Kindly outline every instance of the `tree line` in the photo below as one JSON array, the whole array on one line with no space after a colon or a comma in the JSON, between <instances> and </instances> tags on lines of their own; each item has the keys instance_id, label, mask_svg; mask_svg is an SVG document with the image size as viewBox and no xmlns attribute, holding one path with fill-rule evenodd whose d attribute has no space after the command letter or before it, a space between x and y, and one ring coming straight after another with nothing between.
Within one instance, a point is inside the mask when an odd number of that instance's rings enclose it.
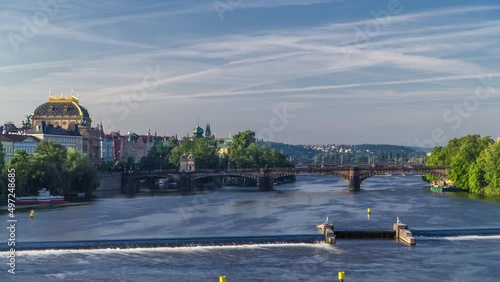
<instances>
[{"instance_id":1,"label":"tree line","mask_svg":"<svg viewBox=\"0 0 500 282\"><path fill-rule=\"evenodd\" d=\"M445 165L450 166L449 175L449 180L456 186L473 193L478 193L488 195L500 195L500 142L495 142L488 136L481 137L480 135L468 135L463 137L450 140L445 147L435 147L426 163L428 165ZM430 176L426 176L426 180L430 181L435 179Z\"/></svg>"},{"instance_id":2,"label":"tree line","mask_svg":"<svg viewBox=\"0 0 500 282\"><path fill-rule=\"evenodd\" d=\"M16 196L33 196L38 194L38 190L45 188L51 191L51 195L63 195L69 193L85 193L88 195L98 187L99 183L98 171L88 158L87 156L82 154L75 148L65 148L61 145L56 143L42 140L35 148L34 153L30 154L22 150L17 150L9 163L5 163L2 145L0 143L0 168L2 172L0 176L0 182L5 189L6 186L6 171L11 168L15 169L16 188L15 190ZM4 188L1 194L5 195L6 191Z\"/></svg>"},{"instance_id":3,"label":"tree line","mask_svg":"<svg viewBox=\"0 0 500 282\"><path fill-rule=\"evenodd\" d=\"M205 138L184 138L180 140L171 139L166 144L154 146L145 157L135 164L132 157L123 162L105 163L100 165L99 169L105 171L120 171L134 169L142 170L177 169L179 168L180 157L184 154L188 155L192 154L196 161L196 169L223 169L252 168L257 169L267 167L292 167L293 165L286 155L272 148L267 144L259 146L256 141L255 132L247 130L234 135L231 144L226 152L221 152L222 145L220 140Z\"/></svg>"}]
</instances>

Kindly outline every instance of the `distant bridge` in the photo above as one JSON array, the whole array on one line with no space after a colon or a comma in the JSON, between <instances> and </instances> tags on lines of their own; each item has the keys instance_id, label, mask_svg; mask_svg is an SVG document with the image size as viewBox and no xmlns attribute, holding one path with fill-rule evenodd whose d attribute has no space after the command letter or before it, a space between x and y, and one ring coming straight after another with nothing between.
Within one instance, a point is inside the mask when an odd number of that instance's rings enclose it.
<instances>
[{"instance_id":1,"label":"distant bridge","mask_svg":"<svg viewBox=\"0 0 500 282\"><path fill-rule=\"evenodd\" d=\"M204 170L188 171L179 172L178 170L141 171L122 174L122 191L134 191L138 190L139 180L147 178L165 178L169 177L177 182L180 189L191 191L196 181L204 178L213 177L238 177L252 179L256 180L259 184L259 191L265 191L272 190L274 180L284 177L302 174L331 175L343 179L347 184L349 191L355 192L360 191L361 183L367 178L378 175L390 175L399 173L426 174L434 176L443 179L447 179L449 166L400 165L389 165L353 166L337 165L331 166L311 165L293 168L275 168L253 169Z\"/></svg>"}]
</instances>

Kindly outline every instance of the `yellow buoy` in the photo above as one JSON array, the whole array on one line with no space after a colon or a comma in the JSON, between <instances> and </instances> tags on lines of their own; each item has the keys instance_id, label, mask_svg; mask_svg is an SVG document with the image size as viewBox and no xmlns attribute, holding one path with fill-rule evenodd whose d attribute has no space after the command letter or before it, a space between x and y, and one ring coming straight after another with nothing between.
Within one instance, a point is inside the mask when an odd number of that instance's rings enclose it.
<instances>
[{"instance_id":1,"label":"yellow buoy","mask_svg":"<svg viewBox=\"0 0 500 282\"><path fill-rule=\"evenodd\" d=\"M30 214L30 218L33 219L34 217L34 210L31 210Z\"/></svg>"},{"instance_id":2,"label":"yellow buoy","mask_svg":"<svg viewBox=\"0 0 500 282\"><path fill-rule=\"evenodd\" d=\"M369 207L367 210L368 215L369 214L371 214L371 209Z\"/></svg>"},{"instance_id":3,"label":"yellow buoy","mask_svg":"<svg viewBox=\"0 0 500 282\"><path fill-rule=\"evenodd\" d=\"M339 271L338 274L338 279L342 282L344 280L345 272L343 271Z\"/></svg>"},{"instance_id":4,"label":"yellow buoy","mask_svg":"<svg viewBox=\"0 0 500 282\"><path fill-rule=\"evenodd\" d=\"M219 282L226 282L226 276L220 276L220 278Z\"/></svg>"}]
</instances>

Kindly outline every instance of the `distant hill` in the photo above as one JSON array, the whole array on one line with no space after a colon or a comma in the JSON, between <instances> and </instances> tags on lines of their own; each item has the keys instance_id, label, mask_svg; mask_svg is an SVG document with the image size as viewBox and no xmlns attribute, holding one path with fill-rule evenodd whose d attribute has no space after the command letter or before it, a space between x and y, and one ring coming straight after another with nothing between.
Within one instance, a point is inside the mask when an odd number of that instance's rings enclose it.
<instances>
[{"instance_id":1,"label":"distant hill","mask_svg":"<svg viewBox=\"0 0 500 282\"><path fill-rule=\"evenodd\" d=\"M260 140L256 143L261 146L268 145L272 148L287 155L296 163L317 163L322 161L327 163L346 162L371 162L369 163L382 162L387 163L400 162L403 155L403 161L408 161L422 163L425 161L426 154L431 149L416 147L411 147L383 144L367 144L353 145L337 144L315 145L296 145L274 142L267 142Z\"/></svg>"}]
</instances>

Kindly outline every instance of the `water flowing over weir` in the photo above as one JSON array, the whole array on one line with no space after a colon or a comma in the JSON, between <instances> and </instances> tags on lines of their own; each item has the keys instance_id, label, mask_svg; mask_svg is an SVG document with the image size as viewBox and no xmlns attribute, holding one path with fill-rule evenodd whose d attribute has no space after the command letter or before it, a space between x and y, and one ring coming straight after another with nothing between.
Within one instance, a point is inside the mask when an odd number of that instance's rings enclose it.
<instances>
[{"instance_id":1,"label":"water flowing over weir","mask_svg":"<svg viewBox=\"0 0 500 282\"><path fill-rule=\"evenodd\" d=\"M181 247L222 246L257 245L301 244L316 244L324 241L324 236L320 234L316 235L305 234L301 235L261 236L223 237L174 238L144 239L107 240L56 241L38 242L18 242L17 246L17 250L21 251L30 250L75 250L98 249L124 249L147 248ZM471 239L486 238L494 238L500 235L500 228L484 228L482 229L462 229L410 230L421 240L436 238L467 238ZM390 239L377 236L368 237L364 238L359 235L367 232L368 236L374 231L359 231L351 230L349 231L335 231L336 235L340 239ZM0 251L7 251L7 247L1 246Z\"/></svg>"},{"instance_id":2,"label":"water flowing over weir","mask_svg":"<svg viewBox=\"0 0 500 282\"><path fill-rule=\"evenodd\" d=\"M32 242L18 243L17 250L66 250L89 249L119 249L150 248L173 247L188 247L211 246L225 246L275 244L317 243L322 241L322 235L286 235L284 236L256 236L234 237L216 237L194 238L176 238L154 239L138 239L116 240L68 241ZM1 251L8 250L3 248Z\"/></svg>"}]
</instances>

